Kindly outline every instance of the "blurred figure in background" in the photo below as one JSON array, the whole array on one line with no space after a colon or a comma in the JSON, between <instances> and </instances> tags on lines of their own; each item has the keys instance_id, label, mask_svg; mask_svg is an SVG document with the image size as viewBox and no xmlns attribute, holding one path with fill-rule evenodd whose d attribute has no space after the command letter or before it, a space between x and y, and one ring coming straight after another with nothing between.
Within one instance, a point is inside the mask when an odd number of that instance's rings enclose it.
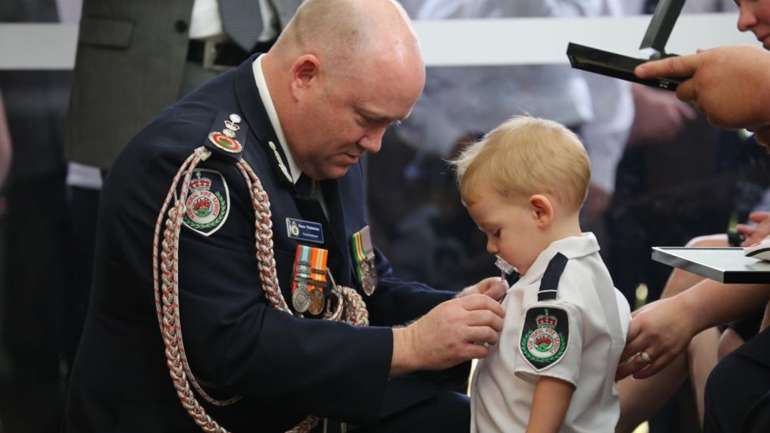
<instances>
[{"instance_id":1,"label":"blurred figure in background","mask_svg":"<svg viewBox=\"0 0 770 433\"><path fill-rule=\"evenodd\" d=\"M725 233L731 220L743 220L760 197L767 181L762 173L766 158L751 142L740 144L742 139L733 132L722 131L709 125L704 116L698 114L687 104L677 99L674 93L634 84L633 93L636 113L627 146L619 165L616 191L607 218L610 256L608 264L617 286L634 306L636 287L643 282L648 288L648 300L658 299L670 271L669 267L649 261L650 247L654 245L683 245L692 238L707 233ZM733 0L690 0L684 3L682 14L737 11ZM657 0L623 0L627 14L653 13Z\"/></svg>"},{"instance_id":2,"label":"blurred figure in background","mask_svg":"<svg viewBox=\"0 0 770 433\"><path fill-rule=\"evenodd\" d=\"M633 115L633 107L627 83L570 69L568 65L517 65L501 66L429 67L425 91L410 117L387 138L388 142L380 153L370 157L370 180L387 176L393 181L386 184L370 181L370 210L376 237L393 259L395 268L413 278L443 287L461 288L494 270L484 250L484 239L461 205L451 173L444 161L454 156L468 144L513 115L526 114L558 121L583 136L592 162L594 177L583 217L586 228L593 230L608 204L615 181L615 167L622 153ZM402 0L402 4L414 20L470 18L490 18L619 15L618 4L614 0L586 2L557 1L447 0L428 1Z\"/></svg>"},{"instance_id":3,"label":"blurred figure in background","mask_svg":"<svg viewBox=\"0 0 770 433\"><path fill-rule=\"evenodd\" d=\"M62 402L60 364L60 305L65 288L64 235L66 229L65 170L62 154L62 131L71 80L71 71L0 71L0 84L14 156L5 189L7 204L4 243L4 280L0 316L2 332L1 341L7 355L7 365L0 366L0 389L0 415L7 431L23 433L58 431ZM0 2L0 22L59 22L57 6L54 0L10 0Z\"/></svg>"}]
</instances>

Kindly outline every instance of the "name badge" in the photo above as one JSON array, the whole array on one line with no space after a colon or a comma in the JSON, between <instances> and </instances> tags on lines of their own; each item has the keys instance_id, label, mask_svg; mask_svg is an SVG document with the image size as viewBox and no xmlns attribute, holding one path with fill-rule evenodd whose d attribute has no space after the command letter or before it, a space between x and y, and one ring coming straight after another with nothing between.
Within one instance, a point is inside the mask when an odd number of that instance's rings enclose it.
<instances>
[{"instance_id":1,"label":"name badge","mask_svg":"<svg viewBox=\"0 0 770 433\"><path fill-rule=\"evenodd\" d=\"M306 242L311 242L320 244L324 244L324 234L322 225L320 223L309 221L292 218L286 218L287 236L291 239Z\"/></svg>"}]
</instances>

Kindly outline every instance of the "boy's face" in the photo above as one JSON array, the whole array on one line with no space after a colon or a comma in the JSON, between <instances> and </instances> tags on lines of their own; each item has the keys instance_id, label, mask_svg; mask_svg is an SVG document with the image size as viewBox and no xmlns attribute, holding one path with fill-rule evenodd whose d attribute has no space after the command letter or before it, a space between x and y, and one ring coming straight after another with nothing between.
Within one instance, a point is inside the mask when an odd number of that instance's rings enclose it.
<instances>
[{"instance_id":1,"label":"boy's face","mask_svg":"<svg viewBox=\"0 0 770 433\"><path fill-rule=\"evenodd\" d=\"M740 12L737 25L739 30L743 32L748 31L753 32L757 39L762 42L765 49L770 49L770 0L736 0L736 4L738 5Z\"/></svg>"},{"instance_id":2,"label":"boy's face","mask_svg":"<svg viewBox=\"0 0 770 433\"><path fill-rule=\"evenodd\" d=\"M521 274L525 273L543 249L547 246L542 233L536 224L537 220L535 213L530 207L526 197L520 197L516 199L503 197L488 185L483 183L469 198L467 209L470 215L487 238L487 250L490 254L500 256L507 262L516 267Z\"/></svg>"}]
</instances>

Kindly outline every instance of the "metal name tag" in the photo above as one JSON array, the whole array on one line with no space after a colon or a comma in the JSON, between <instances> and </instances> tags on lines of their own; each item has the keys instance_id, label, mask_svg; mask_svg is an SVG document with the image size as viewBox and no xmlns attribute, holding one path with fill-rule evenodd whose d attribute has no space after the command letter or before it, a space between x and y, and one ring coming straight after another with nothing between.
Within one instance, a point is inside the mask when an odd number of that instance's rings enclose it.
<instances>
[{"instance_id":1,"label":"metal name tag","mask_svg":"<svg viewBox=\"0 0 770 433\"><path fill-rule=\"evenodd\" d=\"M292 218L286 218L287 236L291 239L306 242L311 242L321 244L325 244L323 228L320 223Z\"/></svg>"}]
</instances>

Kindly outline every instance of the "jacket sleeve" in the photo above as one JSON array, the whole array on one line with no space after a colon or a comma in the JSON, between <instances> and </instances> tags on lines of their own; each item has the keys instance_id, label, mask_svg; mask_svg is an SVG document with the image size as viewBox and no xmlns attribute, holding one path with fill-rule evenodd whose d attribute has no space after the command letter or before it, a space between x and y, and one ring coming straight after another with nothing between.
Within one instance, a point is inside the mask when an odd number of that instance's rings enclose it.
<instances>
[{"instance_id":1,"label":"jacket sleeve","mask_svg":"<svg viewBox=\"0 0 770 433\"><path fill-rule=\"evenodd\" d=\"M367 302L370 314L370 323L383 326L403 325L420 317L440 303L453 298L456 293L449 291L438 290L421 283L405 281L400 279L394 275L393 270L388 260L380 251L376 249L375 254L376 266L379 278L378 286L375 292Z\"/></svg>"}]
</instances>

